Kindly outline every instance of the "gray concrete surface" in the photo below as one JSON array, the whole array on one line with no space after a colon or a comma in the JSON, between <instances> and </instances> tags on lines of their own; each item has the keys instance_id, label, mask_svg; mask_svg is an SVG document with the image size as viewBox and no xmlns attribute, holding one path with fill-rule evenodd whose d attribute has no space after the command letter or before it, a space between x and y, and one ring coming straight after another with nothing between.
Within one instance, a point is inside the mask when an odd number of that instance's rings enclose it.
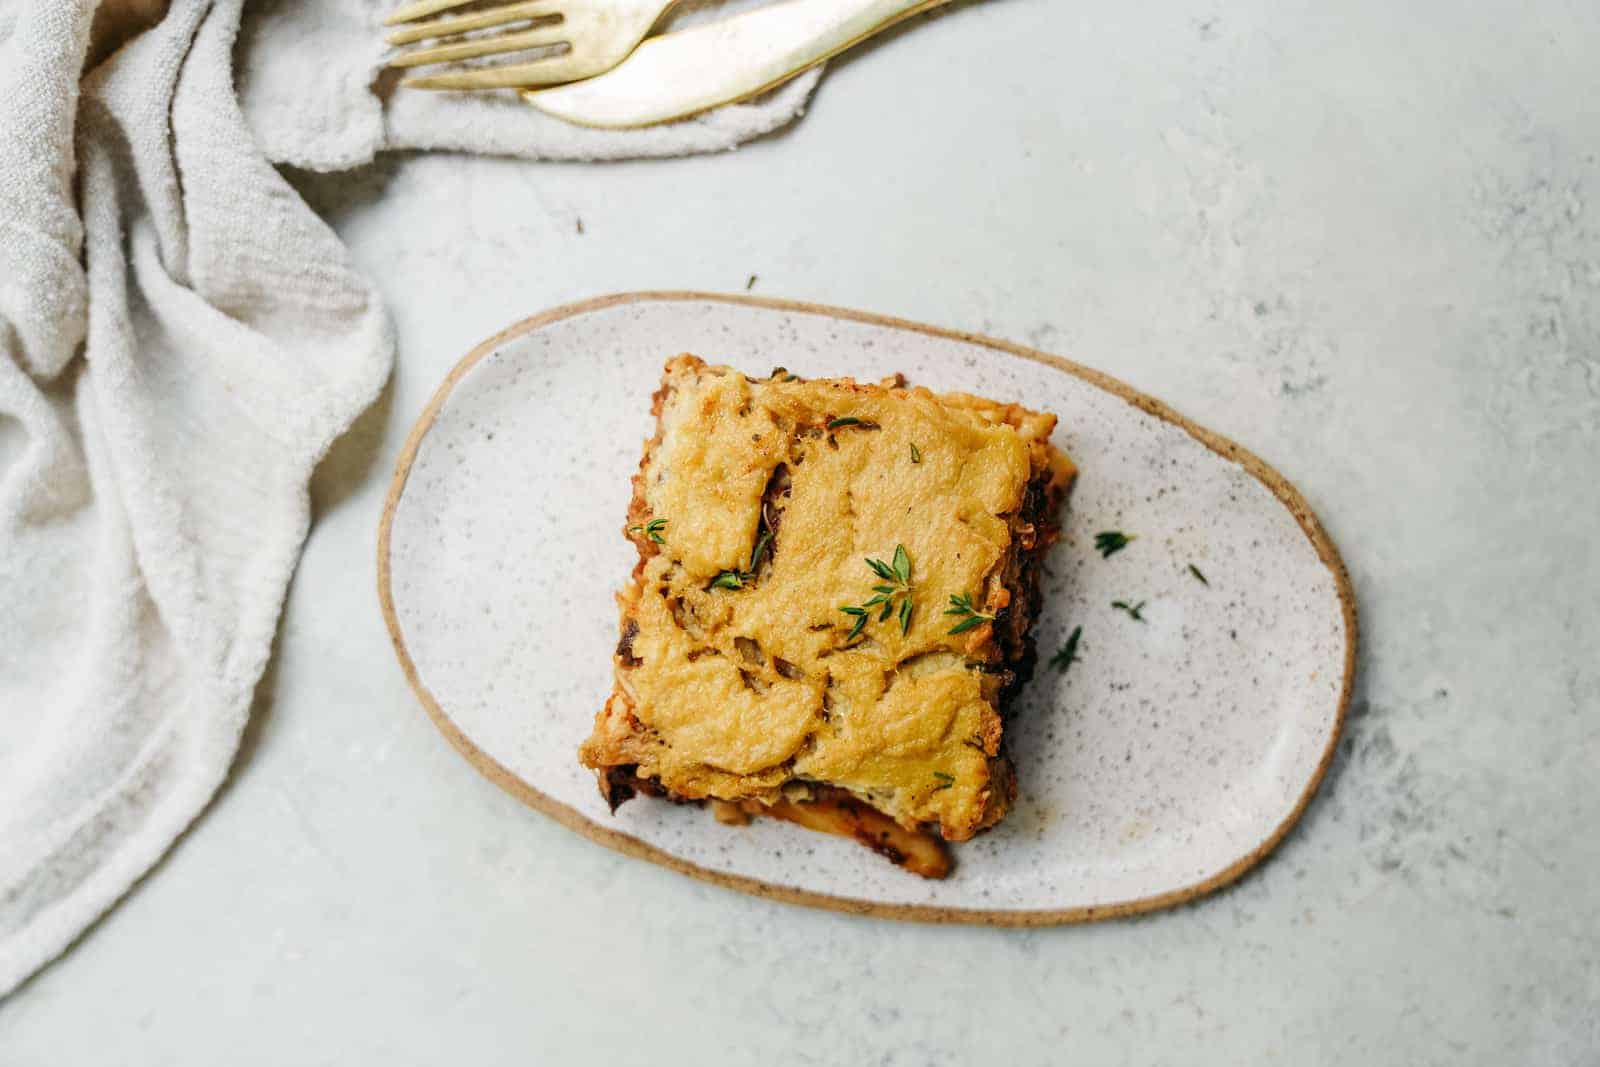
<instances>
[{"instance_id":1,"label":"gray concrete surface","mask_svg":"<svg viewBox=\"0 0 1600 1067\"><path fill-rule=\"evenodd\" d=\"M725 157L596 167L441 157L388 159L353 175L296 178L392 300L401 343L395 383L317 473L317 516L244 755L219 802L142 886L73 950L0 1007L0 1064L973 1063L1600 1064L1600 553L1600 9L1589 0L1381 3L987 0L900 33L831 71L798 127ZM1365 638L1349 734L1321 794L1278 855L1231 891L1167 914L1082 928L1012 931L898 925L795 909L720 891L599 849L504 796L449 750L412 700L389 649L373 597L373 541L384 485L407 427L447 368L470 346L512 320L567 299L635 287L745 288L851 306L1027 341L1111 372L1255 449L1305 490L1346 555L1361 601Z\"/></svg>"}]
</instances>

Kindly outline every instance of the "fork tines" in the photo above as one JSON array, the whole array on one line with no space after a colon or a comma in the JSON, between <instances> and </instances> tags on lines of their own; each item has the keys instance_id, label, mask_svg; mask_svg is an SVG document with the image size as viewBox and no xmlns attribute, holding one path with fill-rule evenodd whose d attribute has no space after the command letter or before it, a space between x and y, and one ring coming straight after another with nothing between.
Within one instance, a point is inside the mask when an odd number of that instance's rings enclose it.
<instances>
[{"instance_id":1,"label":"fork tines","mask_svg":"<svg viewBox=\"0 0 1600 1067\"><path fill-rule=\"evenodd\" d=\"M408 68L534 51L539 54L498 62L470 63L405 79L403 85L433 89L496 89L547 86L593 76L622 62L674 0L513 0L489 5L480 0L414 0L387 17L386 24L397 27L388 34L387 41L400 49L386 62L389 67Z\"/></svg>"},{"instance_id":2,"label":"fork tines","mask_svg":"<svg viewBox=\"0 0 1600 1067\"><path fill-rule=\"evenodd\" d=\"M389 61L390 66L407 67L461 60L558 44L566 39L559 15L557 0L521 0L459 17L432 20L393 31L386 36L389 44L399 46L431 38L445 38L512 23L537 21L543 24L527 30L489 35L404 51ZM437 10L446 6L444 0L424 0L393 15L387 22L394 24L410 11L428 9ZM450 6L460 6L459 0L451 0Z\"/></svg>"}]
</instances>

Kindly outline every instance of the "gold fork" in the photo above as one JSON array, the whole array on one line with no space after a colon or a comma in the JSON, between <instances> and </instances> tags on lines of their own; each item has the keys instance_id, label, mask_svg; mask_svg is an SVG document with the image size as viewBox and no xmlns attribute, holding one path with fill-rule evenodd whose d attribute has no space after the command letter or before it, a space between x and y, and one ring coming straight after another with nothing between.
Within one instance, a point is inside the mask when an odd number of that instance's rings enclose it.
<instances>
[{"instance_id":1,"label":"gold fork","mask_svg":"<svg viewBox=\"0 0 1600 1067\"><path fill-rule=\"evenodd\" d=\"M417 88L463 90L548 86L587 78L611 69L629 55L659 18L679 0L517 0L446 18L418 21L441 12L475 3L479 0L416 0L390 15L384 24L404 27L390 33L386 40L395 47L435 38L443 43L403 51L388 61L388 66L405 68L464 60L565 44L568 50L519 63L476 67L407 78L402 84ZM505 30L469 37L465 34L505 26Z\"/></svg>"}]
</instances>

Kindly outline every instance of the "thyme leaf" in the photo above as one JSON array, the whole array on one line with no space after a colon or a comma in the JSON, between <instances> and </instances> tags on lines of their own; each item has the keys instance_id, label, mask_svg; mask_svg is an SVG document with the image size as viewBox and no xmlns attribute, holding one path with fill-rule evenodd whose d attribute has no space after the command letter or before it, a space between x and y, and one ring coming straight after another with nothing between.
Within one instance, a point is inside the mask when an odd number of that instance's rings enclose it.
<instances>
[{"instance_id":1,"label":"thyme leaf","mask_svg":"<svg viewBox=\"0 0 1600 1067\"><path fill-rule=\"evenodd\" d=\"M1119 531L1103 531L1095 535L1095 547L1101 553L1103 558L1107 558L1126 547L1137 535L1127 535Z\"/></svg>"},{"instance_id":2,"label":"thyme leaf","mask_svg":"<svg viewBox=\"0 0 1600 1067\"><path fill-rule=\"evenodd\" d=\"M1082 629L1081 625L1074 628L1064 644L1049 660L1049 665L1056 668L1059 672L1064 673L1078 660L1077 651Z\"/></svg>"},{"instance_id":3,"label":"thyme leaf","mask_svg":"<svg viewBox=\"0 0 1600 1067\"><path fill-rule=\"evenodd\" d=\"M1121 610L1127 613L1130 617L1136 621L1144 622L1145 621L1141 613L1142 609L1145 605L1146 601L1140 601L1135 604L1130 604L1124 601L1119 600L1112 602L1111 606L1115 609Z\"/></svg>"}]
</instances>

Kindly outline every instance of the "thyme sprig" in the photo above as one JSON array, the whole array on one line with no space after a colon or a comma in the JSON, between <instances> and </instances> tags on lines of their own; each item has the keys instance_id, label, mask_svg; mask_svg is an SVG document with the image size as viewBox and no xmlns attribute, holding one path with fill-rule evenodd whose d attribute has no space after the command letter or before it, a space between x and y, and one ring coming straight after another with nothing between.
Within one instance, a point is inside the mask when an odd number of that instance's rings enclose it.
<instances>
[{"instance_id":1,"label":"thyme sprig","mask_svg":"<svg viewBox=\"0 0 1600 1067\"><path fill-rule=\"evenodd\" d=\"M945 610L944 615L962 617L962 621L958 622L948 633L952 635L961 634L995 618L993 614L981 612L976 608L970 595L964 593L950 595L949 600L950 606Z\"/></svg>"},{"instance_id":2,"label":"thyme sprig","mask_svg":"<svg viewBox=\"0 0 1600 1067\"><path fill-rule=\"evenodd\" d=\"M726 570L719 573L711 582L711 587L735 590L742 589L745 584L754 580L759 570L762 559L773 536L770 530L763 529L753 549L749 565L745 571Z\"/></svg>"},{"instance_id":3,"label":"thyme sprig","mask_svg":"<svg viewBox=\"0 0 1600 1067\"><path fill-rule=\"evenodd\" d=\"M668 520L663 518L655 518L643 524L638 524L628 527L628 533L633 534L642 534L656 544L665 544L664 538L660 531L667 525Z\"/></svg>"},{"instance_id":4,"label":"thyme sprig","mask_svg":"<svg viewBox=\"0 0 1600 1067\"><path fill-rule=\"evenodd\" d=\"M898 543L890 563L869 557L864 561L882 583L872 586L874 595L859 606L851 605L840 606L840 611L854 617L855 621L847 637L847 643L861 633L872 613L871 609L879 608L877 616L879 622L887 621L891 615L897 614L902 634L908 633L913 611L912 598L912 565L904 545Z\"/></svg>"}]
</instances>

